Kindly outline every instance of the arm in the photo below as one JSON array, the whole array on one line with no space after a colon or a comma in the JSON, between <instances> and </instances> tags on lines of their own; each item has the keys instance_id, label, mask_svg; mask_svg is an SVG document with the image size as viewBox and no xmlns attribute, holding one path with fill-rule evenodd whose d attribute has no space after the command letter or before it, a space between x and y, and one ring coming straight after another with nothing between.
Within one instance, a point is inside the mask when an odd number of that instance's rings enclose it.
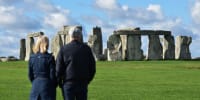
<instances>
[{"instance_id":1,"label":"arm","mask_svg":"<svg viewBox=\"0 0 200 100\"><path fill-rule=\"evenodd\" d=\"M33 70L33 66L32 61L33 63L33 58L30 57L28 64L28 77L31 83L32 83L32 82L34 79Z\"/></svg>"},{"instance_id":2,"label":"arm","mask_svg":"<svg viewBox=\"0 0 200 100\"><path fill-rule=\"evenodd\" d=\"M55 60L53 56L52 55L49 61L50 73L50 78L53 83L54 83L55 87L57 86L56 73L55 65L56 67L55 62Z\"/></svg>"},{"instance_id":3,"label":"arm","mask_svg":"<svg viewBox=\"0 0 200 100\"><path fill-rule=\"evenodd\" d=\"M61 48L57 56L56 63L56 74L57 82L60 88L61 86L62 88L63 83L64 71L65 71L64 68L64 64L65 66L64 62L62 50L62 48Z\"/></svg>"},{"instance_id":4,"label":"arm","mask_svg":"<svg viewBox=\"0 0 200 100\"><path fill-rule=\"evenodd\" d=\"M92 53L91 49L89 49L89 58L90 62L89 67L89 73L90 77L89 78L89 82L91 82L95 75L96 71L96 64L95 59Z\"/></svg>"}]
</instances>

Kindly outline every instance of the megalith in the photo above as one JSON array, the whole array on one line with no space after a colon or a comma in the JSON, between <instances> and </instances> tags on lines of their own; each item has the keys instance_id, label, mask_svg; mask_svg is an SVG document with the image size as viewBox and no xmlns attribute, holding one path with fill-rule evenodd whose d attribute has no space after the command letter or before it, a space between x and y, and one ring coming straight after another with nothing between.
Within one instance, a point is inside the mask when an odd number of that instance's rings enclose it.
<instances>
[{"instance_id":1,"label":"megalith","mask_svg":"<svg viewBox=\"0 0 200 100\"><path fill-rule=\"evenodd\" d=\"M34 37L38 37L42 35L44 35L44 33L42 32L38 32L34 33L31 33L27 35L26 44L26 54L25 61L28 61L30 57L31 54L33 54L33 49L34 41Z\"/></svg>"},{"instance_id":2,"label":"megalith","mask_svg":"<svg viewBox=\"0 0 200 100\"><path fill-rule=\"evenodd\" d=\"M190 51L189 46L190 45L192 41L192 37L184 36L177 36L176 39L176 49L175 56L176 54L176 59L181 60L187 60L191 59L191 55Z\"/></svg>"},{"instance_id":3,"label":"megalith","mask_svg":"<svg viewBox=\"0 0 200 100\"><path fill-rule=\"evenodd\" d=\"M127 60L142 60L144 58L143 55L143 50L141 48L141 35L127 35Z\"/></svg>"},{"instance_id":4,"label":"megalith","mask_svg":"<svg viewBox=\"0 0 200 100\"><path fill-rule=\"evenodd\" d=\"M175 58L175 44L174 37L171 35L164 35L163 44L163 59L166 60L174 60Z\"/></svg>"},{"instance_id":5,"label":"megalith","mask_svg":"<svg viewBox=\"0 0 200 100\"><path fill-rule=\"evenodd\" d=\"M21 60L25 60L26 52L26 40L25 39L21 39L20 42L20 55L19 59Z\"/></svg>"},{"instance_id":6,"label":"megalith","mask_svg":"<svg viewBox=\"0 0 200 100\"><path fill-rule=\"evenodd\" d=\"M127 60L127 44L128 46L127 39L127 35L120 35L121 40L122 44L122 60Z\"/></svg>"},{"instance_id":7,"label":"megalith","mask_svg":"<svg viewBox=\"0 0 200 100\"><path fill-rule=\"evenodd\" d=\"M70 32L72 28L80 28L78 29L82 30L82 26L63 26L61 30L57 32L57 33L55 37L53 37L51 45L52 46L51 49L52 52L55 57L56 58L59 51L62 46L69 43L71 40L71 36L70 38L69 32ZM81 36L81 42L83 42L83 36Z\"/></svg>"},{"instance_id":8,"label":"megalith","mask_svg":"<svg viewBox=\"0 0 200 100\"><path fill-rule=\"evenodd\" d=\"M25 61L28 61L30 57L31 54L33 54L33 51L34 39L33 37L27 37L26 42L26 54Z\"/></svg>"},{"instance_id":9,"label":"megalith","mask_svg":"<svg viewBox=\"0 0 200 100\"><path fill-rule=\"evenodd\" d=\"M94 28L93 29L93 34L91 35L89 35L88 44L91 48L96 59L96 60L100 60L103 55L102 56L103 51L103 47L102 36L101 28L100 27L96 27Z\"/></svg>"},{"instance_id":10,"label":"megalith","mask_svg":"<svg viewBox=\"0 0 200 100\"><path fill-rule=\"evenodd\" d=\"M121 40L119 35L118 35L113 34L109 36L107 43L108 50L107 55L108 53L107 57L108 61L115 61L122 60L122 45Z\"/></svg>"},{"instance_id":11,"label":"megalith","mask_svg":"<svg viewBox=\"0 0 200 100\"><path fill-rule=\"evenodd\" d=\"M56 60L57 56L57 55L60 49L63 45L62 39L60 35L57 34L56 36L52 38L51 49L52 52Z\"/></svg>"},{"instance_id":12,"label":"megalith","mask_svg":"<svg viewBox=\"0 0 200 100\"><path fill-rule=\"evenodd\" d=\"M148 35L149 39L148 51L147 60L161 60L162 58L163 49L162 48L162 44L161 46L159 35Z\"/></svg>"}]
</instances>

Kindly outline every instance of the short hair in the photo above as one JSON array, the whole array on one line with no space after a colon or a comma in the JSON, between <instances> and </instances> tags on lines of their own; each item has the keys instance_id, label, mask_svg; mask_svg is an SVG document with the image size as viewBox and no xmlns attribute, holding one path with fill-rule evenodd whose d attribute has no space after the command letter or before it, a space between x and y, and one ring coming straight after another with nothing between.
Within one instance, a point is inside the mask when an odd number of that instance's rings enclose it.
<instances>
[{"instance_id":1,"label":"short hair","mask_svg":"<svg viewBox=\"0 0 200 100\"><path fill-rule=\"evenodd\" d=\"M70 27L69 34L71 38L81 38L82 36L82 30L80 28L76 27L72 27L71 29Z\"/></svg>"},{"instance_id":2,"label":"short hair","mask_svg":"<svg viewBox=\"0 0 200 100\"><path fill-rule=\"evenodd\" d=\"M47 36L41 35L43 36L39 36L37 40L35 46L34 44L33 51L35 53L39 53L37 52L43 53L47 52L49 44L49 40Z\"/></svg>"}]
</instances>

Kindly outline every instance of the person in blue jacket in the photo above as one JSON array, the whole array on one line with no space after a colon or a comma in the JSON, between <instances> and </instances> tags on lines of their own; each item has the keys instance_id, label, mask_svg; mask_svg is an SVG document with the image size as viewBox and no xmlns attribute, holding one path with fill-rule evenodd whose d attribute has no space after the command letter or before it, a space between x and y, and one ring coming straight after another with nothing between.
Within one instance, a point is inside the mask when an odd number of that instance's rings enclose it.
<instances>
[{"instance_id":1,"label":"person in blue jacket","mask_svg":"<svg viewBox=\"0 0 200 100\"><path fill-rule=\"evenodd\" d=\"M90 83L94 77L96 70L96 63L91 50L90 47L83 43L82 42L82 32L79 28L75 27L70 29L69 34L72 39L71 42L63 46L60 50L57 57L56 62L56 76L58 80L58 83L61 88L63 95L64 99L67 100L87 100L87 95L89 82Z\"/></svg>"},{"instance_id":2,"label":"person in blue jacket","mask_svg":"<svg viewBox=\"0 0 200 100\"><path fill-rule=\"evenodd\" d=\"M37 41L33 48L34 54L30 56L28 67L28 75L30 82L31 80L32 86L32 87L30 95L30 100L56 100L56 94L57 80L55 74L55 61L53 56L47 52L49 44L49 39L45 36L42 36L38 37Z\"/></svg>"}]
</instances>

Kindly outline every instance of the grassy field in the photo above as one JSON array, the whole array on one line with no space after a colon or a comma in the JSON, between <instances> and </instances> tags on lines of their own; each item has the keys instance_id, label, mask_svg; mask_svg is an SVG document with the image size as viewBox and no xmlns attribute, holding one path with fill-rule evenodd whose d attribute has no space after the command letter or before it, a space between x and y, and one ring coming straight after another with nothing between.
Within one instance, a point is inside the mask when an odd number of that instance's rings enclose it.
<instances>
[{"instance_id":1,"label":"grassy field","mask_svg":"<svg viewBox=\"0 0 200 100\"><path fill-rule=\"evenodd\" d=\"M97 72L94 80L89 86L89 91L88 95L90 100L200 100L200 61L128 61L124 62L97 62ZM0 62L0 100L28 100L31 87L30 83L27 76L27 62L19 61L15 62ZM57 88L57 100L62 100L61 92L59 88Z\"/></svg>"}]
</instances>

